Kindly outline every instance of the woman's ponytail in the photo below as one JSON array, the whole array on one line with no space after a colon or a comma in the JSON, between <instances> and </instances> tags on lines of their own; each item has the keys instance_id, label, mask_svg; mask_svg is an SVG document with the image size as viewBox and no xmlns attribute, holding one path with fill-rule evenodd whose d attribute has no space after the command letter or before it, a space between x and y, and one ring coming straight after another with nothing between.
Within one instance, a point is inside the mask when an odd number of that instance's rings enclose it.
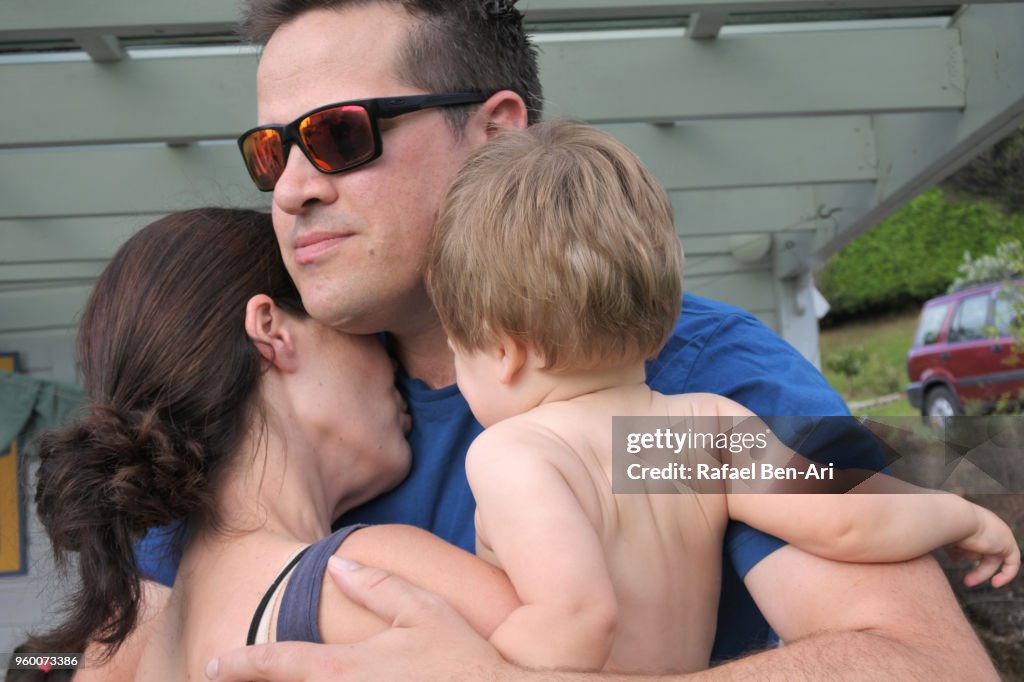
<instances>
[{"instance_id":1,"label":"woman's ponytail","mask_svg":"<svg viewBox=\"0 0 1024 682\"><path fill-rule=\"evenodd\" d=\"M91 411L74 424L45 433L39 441L40 466L36 497L39 516L51 539L58 565L67 568L75 556L81 579L64 604L65 620L52 630L30 637L26 650L49 652L82 652L88 642L102 643L111 654L137 625L141 587L134 547L147 530L186 520L193 529L216 522L213 497L220 473L250 431L263 363L244 330L245 308L250 297L266 293L287 309L303 313L298 294L282 262L269 216L248 210L198 209L170 215L142 229L122 246L97 281L81 318L78 343L79 361Z\"/></svg>"}]
</instances>

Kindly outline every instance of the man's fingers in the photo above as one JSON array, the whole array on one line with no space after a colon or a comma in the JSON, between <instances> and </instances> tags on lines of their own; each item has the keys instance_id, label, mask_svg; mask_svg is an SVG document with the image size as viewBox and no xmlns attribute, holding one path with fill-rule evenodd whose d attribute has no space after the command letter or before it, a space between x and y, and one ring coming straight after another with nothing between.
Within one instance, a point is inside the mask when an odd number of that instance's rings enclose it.
<instances>
[{"instance_id":1,"label":"man's fingers","mask_svg":"<svg viewBox=\"0 0 1024 682\"><path fill-rule=\"evenodd\" d=\"M211 661L206 671L208 678L220 682L245 682L253 680L276 682L376 682L382 680L424 680L481 679L485 669L488 680L511 668L488 642L482 638L443 600L381 569L365 567L336 557L328 562L328 573L350 599L364 606L395 626L361 642L341 645L319 645L293 642L275 643L233 650Z\"/></svg>"},{"instance_id":2,"label":"man's fingers","mask_svg":"<svg viewBox=\"0 0 1024 682\"><path fill-rule=\"evenodd\" d=\"M314 679L313 672L324 672L316 662L321 656L323 647L315 644L294 642L284 642L237 648L211 660L207 665L205 671L207 678L221 682L245 682L255 680L270 682L301 682Z\"/></svg>"},{"instance_id":3,"label":"man's fingers","mask_svg":"<svg viewBox=\"0 0 1024 682\"><path fill-rule=\"evenodd\" d=\"M342 591L352 600L373 612L394 627L408 627L439 624L443 622L450 622L454 619L461 623L462 619L440 598L415 586L379 568L365 567L339 557L332 557L328 564L328 572Z\"/></svg>"}]
</instances>

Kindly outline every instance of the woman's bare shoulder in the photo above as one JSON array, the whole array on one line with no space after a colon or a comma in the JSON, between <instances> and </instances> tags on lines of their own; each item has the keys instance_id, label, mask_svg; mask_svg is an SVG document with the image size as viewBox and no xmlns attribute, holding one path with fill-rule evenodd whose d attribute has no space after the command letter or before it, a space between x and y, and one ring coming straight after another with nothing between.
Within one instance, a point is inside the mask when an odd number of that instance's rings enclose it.
<instances>
[{"instance_id":1,"label":"woman's bare shoulder","mask_svg":"<svg viewBox=\"0 0 1024 682\"><path fill-rule=\"evenodd\" d=\"M87 645L84 664L75 673L73 679L77 682L129 682L136 679L139 665L151 635L159 623L171 592L170 588L144 579L141 583L141 604L136 627L109 659L103 659L102 647L94 642Z\"/></svg>"},{"instance_id":2,"label":"woman's bare shoulder","mask_svg":"<svg viewBox=\"0 0 1024 682\"><path fill-rule=\"evenodd\" d=\"M342 543L335 555L363 565L379 567L445 599L483 635L488 636L520 602L505 574L489 563L421 529L403 525L378 525L356 531ZM329 576L325 574L320 609L321 631L325 641L356 641L373 635L387 627L384 622L347 598Z\"/></svg>"}]
</instances>

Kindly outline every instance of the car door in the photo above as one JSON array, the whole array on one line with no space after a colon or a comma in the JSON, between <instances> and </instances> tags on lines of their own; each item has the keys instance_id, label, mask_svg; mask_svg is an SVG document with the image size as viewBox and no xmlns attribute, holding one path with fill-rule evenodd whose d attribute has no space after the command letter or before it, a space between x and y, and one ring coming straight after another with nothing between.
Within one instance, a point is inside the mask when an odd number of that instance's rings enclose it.
<instances>
[{"instance_id":1,"label":"car door","mask_svg":"<svg viewBox=\"0 0 1024 682\"><path fill-rule=\"evenodd\" d=\"M908 396L912 405L921 408L923 400L923 390L926 383L934 382L938 376L943 382L948 381L951 385L956 382L944 366L945 362L938 359L943 355L948 356L948 345L945 341L944 332L953 302L946 300L941 301L930 301L923 307L912 345L908 352L907 363L907 370L910 383L908 387Z\"/></svg>"},{"instance_id":2,"label":"car door","mask_svg":"<svg viewBox=\"0 0 1024 682\"><path fill-rule=\"evenodd\" d=\"M947 337L948 344L945 352L940 358L956 380L956 390L962 405L966 407L972 402L995 402L1006 388L1010 368L1006 362L1011 344L993 334L993 290L963 297L953 315Z\"/></svg>"},{"instance_id":3,"label":"car door","mask_svg":"<svg viewBox=\"0 0 1024 682\"><path fill-rule=\"evenodd\" d=\"M1019 283L998 288L993 293L993 312L992 331L995 335L991 348L993 360L998 359L998 368L994 366L989 389L990 401L1002 398L1018 399L1024 389L1024 357L1021 353L1021 341L1024 337L1024 294Z\"/></svg>"}]
</instances>

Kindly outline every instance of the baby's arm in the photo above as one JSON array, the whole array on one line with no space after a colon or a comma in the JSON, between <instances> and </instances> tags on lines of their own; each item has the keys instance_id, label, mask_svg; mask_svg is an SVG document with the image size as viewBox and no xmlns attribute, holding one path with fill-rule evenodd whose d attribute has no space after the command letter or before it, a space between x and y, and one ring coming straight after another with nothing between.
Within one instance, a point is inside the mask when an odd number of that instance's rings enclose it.
<instances>
[{"instance_id":1,"label":"baby's arm","mask_svg":"<svg viewBox=\"0 0 1024 682\"><path fill-rule=\"evenodd\" d=\"M992 512L952 494L923 489L882 474L876 474L853 492L845 494L728 494L729 516L780 538L801 549L828 559L852 562L889 562L909 560L943 546L954 545L965 555L980 561L964 579L970 587L991 578L993 586L1002 587L1015 576L1020 566L1020 550L1011 529Z\"/></svg>"},{"instance_id":2,"label":"baby's arm","mask_svg":"<svg viewBox=\"0 0 1024 682\"><path fill-rule=\"evenodd\" d=\"M467 456L467 476L477 502L477 543L490 549L509 577L522 603L495 631L489 641L508 659L529 668L601 669L610 651L618 608L600 537L564 476L549 456L567 446L542 431L518 427L506 422L488 428L472 445Z\"/></svg>"},{"instance_id":3,"label":"baby's arm","mask_svg":"<svg viewBox=\"0 0 1024 682\"><path fill-rule=\"evenodd\" d=\"M362 565L378 567L434 594L449 604L483 637L489 637L495 629L519 603L506 576L492 565L424 530L408 526L387 524L370 526L353 533L341 544L335 555ZM323 641L329 643L347 643L364 640L391 627L405 627L401 619L388 623L346 597L332 580L324 577L320 602L318 623Z\"/></svg>"},{"instance_id":4,"label":"baby's arm","mask_svg":"<svg viewBox=\"0 0 1024 682\"><path fill-rule=\"evenodd\" d=\"M790 483L731 483L725 488L730 517L782 539L800 549L830 560L867 563L908 561L945 545L955 545L961 553L980 562L965 578L966 585L974 586L990 578L996 588L1007 584L1019 571L1021 554L1012 531L996 514L952 494L921 488L888 475L867 470L848 469L836 473L841 478L836 489L852 491L845 494L793 494L785 492ZM701 413L719 417L721 432L738 429L751 433L768 433L758 416L726 397L708 394L693 394L679 397L699 402ZM800 468L812 463L771 435L767 447L739 452L720 452L719 461L729 460L741 466L755 462ZM782 490L769 494L748 491Z\"/></svg>"}]
</instances>

